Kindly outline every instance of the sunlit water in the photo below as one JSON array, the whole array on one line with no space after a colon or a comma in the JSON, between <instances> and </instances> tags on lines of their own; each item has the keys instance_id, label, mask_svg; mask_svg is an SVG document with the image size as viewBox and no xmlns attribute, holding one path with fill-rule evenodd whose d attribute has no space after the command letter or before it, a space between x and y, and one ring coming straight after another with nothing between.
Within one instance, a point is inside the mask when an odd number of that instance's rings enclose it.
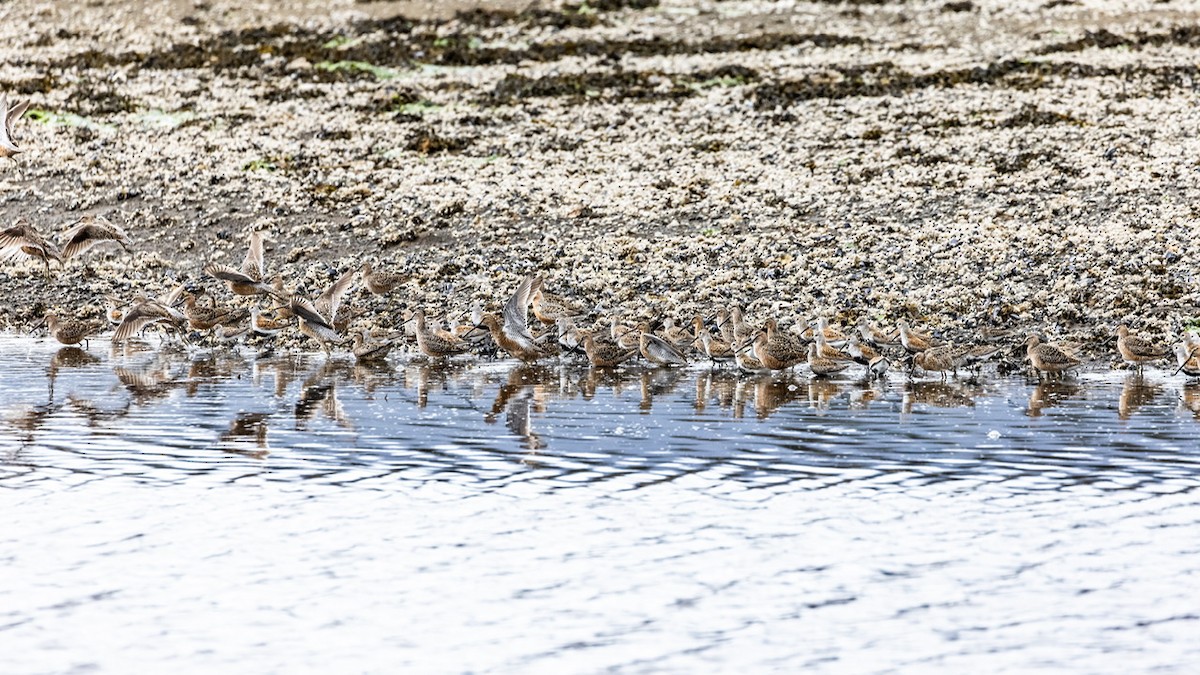
<instances>
[{"instance_id":1,"label":"sunlit water","mask_svg":"<svg viewBox=\"0 0 1200 675\"><path fill-rule=\"evenodd\" d=\"M748 377L709 369L596 371L576 366L519 367L509 362L431 366L401 359L370 369L339 358L148 352L113 357L99 341L86 353L42 340L5 337L1 383L0 671L16 672L595 672L762 672L1195 672L1200 662L1200 389L1160 370L1136 380L1121 373L1085 373L1063 383L985 376L981 382L810 380L803 374Z\"/></svg>"}]
</instances>

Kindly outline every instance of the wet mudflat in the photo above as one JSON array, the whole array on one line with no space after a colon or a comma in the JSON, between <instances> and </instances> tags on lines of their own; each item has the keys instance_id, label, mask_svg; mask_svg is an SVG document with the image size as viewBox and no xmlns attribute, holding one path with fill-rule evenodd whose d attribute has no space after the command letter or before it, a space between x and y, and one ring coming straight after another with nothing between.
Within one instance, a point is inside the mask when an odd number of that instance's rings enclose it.
<instances>
[{"instance_id":1,"label":"wet mudflat","mask_svg":"<svg viewBox=\"0 0 1200 675\"><path fill-rule=\"evenodd\" d=\"M706 369L601 371L566 365L523 367L507 361L433 365L400 359L369 369L345 359L157 350L113 356L101 340L84 353L41 340L6 337L0 476L5 566L12 580L0 593L0 634L12 672L112 671L182 659L194 667L260 672L337 666L360 672L405 667L452 671L673 670L804 667L827 672L1064 668L1106 672L1127 664L1181 673L1198 660L1196 594L1200 389L1166 373L1085 373L1062 383L986 375L980 382L811 380L805 374L750 376Z\"/></svg>"}]
</instances>

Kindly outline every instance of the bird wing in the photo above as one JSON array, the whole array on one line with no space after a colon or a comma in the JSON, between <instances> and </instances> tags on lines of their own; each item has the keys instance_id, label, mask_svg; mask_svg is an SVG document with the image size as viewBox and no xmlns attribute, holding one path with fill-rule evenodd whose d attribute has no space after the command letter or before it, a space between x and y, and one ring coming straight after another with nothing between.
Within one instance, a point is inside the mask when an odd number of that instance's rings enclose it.
<instances>
[{"instance_id":1,"label":"bird wing","mask_svg":"<svg viewBox=\"0 0 1200 675\"><path fill-rule=\"evenodd\" d=\"M7 121L7 92L0 92L0 110L6 117L5 124L0 127L0 146L12 152L19 152L19 148L11 141L11 135Z\"/></svg>"},{"instance_id":2,"label":"bird wing","mask_svg":"<svg viewBox=\"0 0 1200 675\"><path fill-rule=\"evenodd\" d=\"M157 300L163 307L173 307L178 304L180 298L185 288L185 284L178 284L167 292L160 296Z\"/></svg>"},{"instance_id":3,"label":"bird wing","mask_svg":"<svg viewBox=\"0 0 1200 675\"><path fill-rule=\"evenodd\" d=\"M349 288L360 269L352 268L344 273L318 297L314 307L320 312L332 319L336 316L341 300Z\"/></svg>"},{"instance_id":4,"label":"bird wing","mask_svg":"<svg viewBox=\"0 0 1200 675\"><path fill-rule=\"evenodd\" d=\"M251 284L259 283L259 280L253 278L227 265L216 263L207 264L203 269L204 273L217 279L229 282L233 282Z\"/></svg>"},{"instance_id":5,"label":"bird wing","mask_svg":"<svg viewBox=\"0 0 1200 675\"><path fill-rule=\"evenodd\" d=\"M1154 344L1148 339L1137 336L1129 336L1126 340L1126 344L1131 352L1140 357L1160 357L1164 356L1168 353L1165 348L1159 345Z\"/></svg>"},{"instance_id":6,"label":"bird wing","mask_svg":"<svg viewBox=\"0 0 1200 675\"><path fill-rule=\"evenodd\" d=\"M11 226L0 231L0 260L9 259L22 252L22 248L32 248L40 250L40 256L44 258L52 258L61 262L61 256L57 246L43 238L37 230L22 217Z\"/></svg>"},{"instance_id":7,"label":"bird wing","mask_svg":"<svg viewBox=\"0 0 1200 675\"><path fill-rule=\"evenodd\" d=\"M149 324L159 322L172 320L171 316L162 305L153 301L140 303L127 312L113 334L112 341L118 343L126 341Z\"/></svg>"},{"instance_id":8,"label":"bird wing","mask_svg":"<svg viewBox=\"0 0 1200 675\"><path fill-rule=\"evenodd\" d=\"M304 319L311 324L313 324L327 328L332 329L331 319L327 320L310 302L298 296L293 296L290 301L288 308L294 314Z\"/></svg>"},{"instance_id":9,"label":"bird wing","mask_svg":"<svg viewBox=\"0 0 1200 675\"><path fill-rule=\"evenodd\" d=\"M1039 356L1044 362L1054 364L1072 364L1079 363L1079 359L1073 355L1051 344L1045 344L1037 347L1039 351Z\"/></svg>"},{"instance_id":10,"label":"bird wing","mask_svg":"<svg viewBox=\"0 0 1200 675\"><path fill-rule=\"evenodd\" d=\"M662 363L685 364L687 360L686 356L669 342L655 335L648 333L643 333L646 343L646 352L649 359Z\"/></svg>"},{"instance_id":11,"label":"bird wing","mask_svg":"<svg viewBox=\"0 0 1200 675\"><path fill-rule=\"evenodd\" d=\"M258 280L262 280L265 276L264 253L263 243L264 235L260 230L250 233L248 252L241 266L241 272Z\"/></svg>"},{"instance_id":12,"label":"bird wing","mask_svg":"<svg viewBox=\"0 0 1200 675\"><path fill-rule=\"evenodd\" d=\"M25 224L16 224L0 231L0 260L10 259L21 253L21 247L26 246L29 242L28 232Z\"/></svg>"},{"instance_id":13,"label":"bird wing","mask_svg":"<svg viewBox=\"0 0 1200 675\"><path fill-rule=\"evenodd\" d=\"M102 231L88 222L81 222L65 232L61 238L62 256L67 260L88 250L102 239L107 239Z\"/></svg>"},{"instance_id":14,"label":"bird wing","mask_svg":"<svg viewBox=\"0 0 1200 675\"><path fill-rule=\"evenodd\" d=\"M0 109L6 109L4 127L7 140L12 144L13 123L25 113L29 105L29 101L24 101L16 104L11 108L6 108L7 102L5 99L0 99Z\"/></svg>"},{"instance_id":15,"label":"bird wing","mask_svg":"<svg viewBox=\"0 0 1200 675\"><path fill-rule=\"evenodd\" d=\"M528 329L527 316L530 294L537 277L531 276L523 280L506 304L503 310L504 330L513 340L522 340L532 343L533 338Z\"/></svg>"}]
</instances>

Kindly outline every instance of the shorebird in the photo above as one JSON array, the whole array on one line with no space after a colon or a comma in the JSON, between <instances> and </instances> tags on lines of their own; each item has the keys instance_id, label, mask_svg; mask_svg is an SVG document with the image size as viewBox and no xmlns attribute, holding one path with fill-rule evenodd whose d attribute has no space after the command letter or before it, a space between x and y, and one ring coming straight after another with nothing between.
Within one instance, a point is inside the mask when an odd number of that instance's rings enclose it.
<instances>
[{"instance_id":1,"label":"shorebird","mask_svg":"<svg viewBox=\"0 0 1200 675\"><path fill-rule=\"evenodd\" d=\"M65 345L74 345L84 342L86 349L88 339L102 330L103 326L97 322L82 321L72 319L60 320L55 313L51 312L44 315L44 321L49 333L59 342Z\"/></svg>"},{"instance_id":2,"label":"shorebird","mask_svg":"<svg viewBox=\"0 0 1200 675\"><path fill-rule=\"evenodd\" d=\"M467 353L471 348L471 343L442 328L429 324L423 310L418 309L413 312L410 321L415 325L415 333L418 349L427 356L438 359Z\"/></svg>"},{"instance_id":3,"label":"shorebird","mask_svg":"<svg viewBox=\"0 0 1200 675\"><path fill-rule=\"evenodd\" d=\"M925 371L940 373L942 381L946 379L947 373L956 370L955 357L955 347L948 344L928 348L913 355L913 365Z\"/></svg>"},{"instance_id":4,"label":"shorebird","mask_svg":"<svg viewBox=\"0 0 1200 675\"><path fill-rule=\"evenodd\" d=\"M101 216L84 215L70 228L63 233L60 239L61 254L63 261L68 261L72 258L83 254L95 246L110 242L120 245L125 251L129 253L131 243L124 230Z\"/></svg>"},{"instance_id":5,"label":"shorebird","mask_svg":"<svg viewBox=\"0 0 1200 675\"><path fill-rule=\"evenodd\" d=\"M63 260L58 248L50 241L44 238L26 218L20 217L10 226L0 232L0 260L11 259L22 253L33 258L40 259L45 266L46 278L50 277L50 260L58 262L61 268Z\"/></svg>"},{"instance_id":6,"label":"shorebird","mask_svg":"<svg viewBox=\"0 0 1200 675\"><path fill-rule=\"evenodd\" d=\"M639 354L639 350L635 348L625 349L614 343L608 342L597 342L590 333L583 336L583 347L592 366L603 368L615 367Z\"/></svg>"},{"instance_id":7,"label":"shorebird","mask_svg":"<svg viewBox=\"0 0 1200 675\"><path fill-rule=\"evenodd\" d=\"M875 347L860 340L859 336L852 335L847 339L845 352L857 363L864 366L869 366L874 359L880 356L879 352Z\"/></svg>"},{"instance_id":8,"label":"shorebird","mask_svg":"<svg viewBox=\"0 0 1200 675\"><path fill-rule=\"evenodd\" d=\"M582 349L582 331L576 326L572 320L565 317L560 317L556 323L557 337L559 346L565 351L572 352Z\"/></svg>"},{"instance_id":9,"label":"shorebird","mask_svg":"<svg viewBox=\"0 0 1200 675\"><path fill-rule=\"evenodd\" d=\"M1200 334L1199 336L1194 328L1185 332L1183 339L1183 345L1189 352L1193 350L1200 349Z\"/></svg>"},{"instance_id":10,"label":"shorebird","mask_svg":"<svg viewBox=\"0 0 1200 675\"><path fill-rule=\"evenodd\" d=\"M486 331L499 348L521 361L529 363L554 355L555 351L551 345L537 342L529 332L527 328L523 328L516 319L510 319L511 315L506 307L503 320L491 313L485 313L476 329Z\"/></svg>"},{"instance_id":11,"label":"shorebird","mask_svg":"<svg viewBox=\"0 0 1200 675\"><path fill-rule=\"evenodd\" d=\"M852 355L832 345L829 341L824 331L820 330L819 328L813 332L814 340L814 344L817 348L818 355L822 357L838 361L853 361L854 359Z\"/></svg>"},{"instance_id":12,"label":"shorebird","mask_svg":"<svg viewBox=\"0 0 1200 675\"><path fill-rule=\"evenodd\" d=\"M844 360L839 360L826 357L820 355L818 346L815 342L809 345L807 352L807 362L811 370L815 376L820 377L828 376L845 370L849 364Z\"/></svg>"},{"instance_id":13,"label":"shorebird","mask_svg":"<svg viewBox=\"0 0 1200 675\"><path fill-rule=\"evenodd\" d=\"M139 295L135 297L131 307L124 314L111 339L114 344L123 343L150 325L156 325L180 331L187 321L187 317L183 313L171 306L174 303L165 303L158 299L149 299ZM171 300L183 290L181 286L167 295L164 299Z\"/></svg>"},{"instance_id":14,"label":"shorebird","mask_svg":"<svg viewBox=\"0 0 1200 675\"><path fill-rule=\"evenodd\" d=\"M1081 359L1053 344L1041 344L1038 335L1030 335L1026 342L1026 349L1027 357L1037 372L1040 381L1043 373L1062 373L1081 364Z\"/></svg>"},{"instance_id":15,"label":"shorebird","mask_svg":"<svg viewBox=\"0 0 1200 675\"><path fill-rule=\"evenodd\" d=\"M625 349L637 349L639 342L639 336L636 328L631 328L621 323L616 315L610 318L610 324L609 331L610 341Z\"/></svg>"},{"instance_id":16,"label":"shorebird","mask_svg":"<svg viewBox=\"0 0 1200 675\"><path fill-rule=\"evenodd\" d=\"M272 312L272 316L268 316L261 311L257 306L250 309L250 329L254 334L266 337L273 337L277 335L289 325L289 320L278 317L276 313Z\"/></svg>"},{"instance_id":17,"label":"shorebird","mask_svg":"<svg viewBox=\"0 0 1200 675\"><path fill-rule=\"evenodd\" d=\"M729 312L729 320L732 326L730 343L746 344L754 340L758 332L758 330L749 325L745 320L744 311L740 305L734 305Z\"/></svg>"},{"instance_id":18,"label":"shorebird","mask_svg":"<svg viewBox=\"0 0 1200 675\"><path fill-rule=\"evenodd\" d=\"M1164 346L1153 343L1149 340L1138 336L1131 333L1125 324L1117 327L1116 333L1118 337L1117 348L1124 362L1135 366L1139 374L1145 364L1161 360L1169 355L1170 351Z\"/></svg>"},{"instance_id":19,"label":"shorebird","mask_svg":"<svg viewBox=\"0 0 1200 675\"><path fill-rule=\"evenodd\" d=\"M411 275L404 275L377 270L374 270L370 262L364 262L361 266L362 279L367 290L374 295L385 295L410 280Z\"/></svg>"},{"instance_id":20,"label":"shorebird","mask_svg":"<svg viewBox=\"0 0 1200 675\"><path fill-rule=\"evenodd\" d=\"M560 317L575 320L585 317L588 312L576 304L561 296L550 293L544 290L544 280L539 276L535 276L531 284L530 299L534 316L542 323L548 325L555 325Z\"/></svg>"},{"instance_id":21,"label":"shorebird","mask_svg":"<svg viewBox=\"0 0 1200 675\"><path fill-rule=\"evenodd\" d=\"M109 324L114 327L120 324L129 306L118 298L111 295L105 295L105 317Z\"/></svg>"},{"instance_id":22,"label":"shorebird","mask_svg":"<svg viewBox=\"0 0 1200 675\"><path fill-rule=\"evenodd\" d=\"M864 316L859 319L857 326L857 330L861 338L863 343L878 348L897 344L899 337L898 331L887 333L879 329L872 323L868 317Z\"/></svg>"},{"instance_id":23,"label":"shorebird","mask_svg":"<svg viewBox=\"0 0 1200 675\"><path fill-rule=\"evenodd\" d=\"M693 320L694 333L701 346L700 351L713 362L735 360L736 354L728 342L714 337L706 326L702 317L697 316Z\"/></svg>"},{"instance_id":24,"label":"shorebird","mask_svg":"<svg viewBox=\"0 0 1200 675\"><path fill-rule=\"evenodd\" d=\"M771 370L783 370L792 367L806 359L806 354L804 350L800 349L789 340L779 339L783 336L779 333L774 341L770 340L766 332L760 332L749 345L749 350L762 366Z\"/></svg>"},{"instance_id":25,"label":"shorebird","mask_svg":"<svg viewBox=\"0 0 1200 675\"><path fill-rule=\"evenodd\" d=\"M686 365L688 361L685 355L667 340L651 333L647 323L643 323L640 327L639 353L652 365L673 366Z\"/></svg>"},{"instance_id":26,"label":"shorebird","mask_svg":"<svg viewBox=\"0 0 1200 675\"><path fill-rule=\"evenodd\" d=\"M239 327L232 324L225 324L217 323L213 329L213 338L217 343L227 345L234 345L248 336L251 332L248 324L244 324Z\"/></svg>"},{"instance_id":27,"label":"shorebird","mask_svg":"<svg viewBox=\"0 0 1200 675\"><path fill-rule=\"evenodd\" d=\"M874 378L883 378L890 367L890 361L881 354L872 358L867 365L867 373Z\"/></svg>"},{"instance_id":28,"label":"shorebird","mask_svg":"<svg viewBox=\"0 0 1200 675\"><path fill-rule=\"evenodd\" d=\"M939 346L941 343L928 334L920 333L911 329L907 321L902 320L898 322L900 341L902 345L909 353L914 354L924 351L930 347Z\"/></svg>"},{"instance_id":29,"label":"shorebird","mask_svg":"<svg viewBox=\"0 0 1200 675\"><path fill-rule=\"evenodd\" d=\"M660 336L681 352L692 348L694 337L693 333L689 330L687 325L676 325L674 319L668 316L664 318L663 325Z\"/></svg>"},{"instance_id":30,"label":"shorebird","mask_svg":"<svg viewBox=\"0 0 1200 675\"><path fill-rule=\"evenodd\" d=\"M265 283L264 247L265 235L261 230L250 233L247 254L239 270L227 265L212 262L205 266L203 271L210 276L226 282L232 294L245 296L270 295L286 303L289 299L273 285ZM282 285L281 280L278 285Z\"/></svg>"},{"instance_id":31,"label":"shorebird","mask_svg":"<svg viewBox=\"0 0 1200 675\"><path fill-rule=\"evenodd\" d=\"M806 348L806 341L800 337L780 330L777 321L773 318L765 320L763 329L767 337L768 343L775 345L777 349L786 349L800 352L804 352Z\"/></svg>"},{"instance_id":32,"label":"shorebird","mask_svg":"<svg viewBox=\"0 0 1200 675\"><path fill-rule=\"evenodd\" d=\"M1175 373L1183 372L1188 378L1200 378L1200 347L1189 349L1185 340L1185 342L1174 345L1173 350L1177 358L1178 366Z\"/></svg>"},{"instance_id":33,"label":"shorebird","mask_svg":"<svg viewBox=\"0 0 1200 675\"><path fill-rule=\"evenodd\" d=\"M210 330L223 323L229 323L231 318L235 317L235 310L231 308L220 308L213 306L201 306L197 304L197 300L195 295L190 294L186 296L184 313L189 325L193 330L204 331Z\"/></svg>"},{"instance_id":34,"label":"shorebird","mask_svg":"<svg viewBox=\"0 0 1200 675\"><path fill-rule=\"evenodd\" d=\"M298 318L298 327L301 333L317 341L328 356L331 352L331 343L341 343L342 337L334 327L334 320L338 313L342 299L360 270L350 269L341 275L335 282L325 289L315 302L310 302L301 295L292 295L287 308Z\"/></svg>"},{"instance_id":35,"label":"shorebird","mask_svg":"<svg viewBox=\"0 0 1200 675\"><path fill-rule=\"evenodd\" d=\"M953 356L956 369L965 368L977 375L985 363L1004 349L1000 346L990 345L980 345L978 346L966 346L956 349Z\"/></svg>"},{"instance_id":36,"label":"shorebird","mask_svg":"<svg viewBox=\"0 0 1200 675\"><path fill-rule=\"evenodd\" d=\"M526 362L533 362L552 355L556 352L554 338L557 334L553 331L548 332L540 338L536 338L530 333L528 323L528 309L536 277L526 277L518 286L503 308L502 319L493 314L484 314L476 328L489 331L493 340L497 346L519 360Z\"/></svg>"},{"instance_id":37,"label":"shorebird","mask_svg":"<svg viewBox=\"0 0 1200 675\"><path fill-rule=\"evenodd\" d=\"M720 335L721 339L728 344L733 345L739 343L736 339L734 325L730 311L725 308L718 308L716 312L716 328Z\"/></svg>"},{"instance_id":38,"label":"shorebird","mask_svg":"<svg viewBox=\"0 0 1200 675\"><path fill-rule=\"evenodd\" d=\"M751 373L761 373L769 370L757 357L753 352L753 339L748 343L735 343L732 347L736 353L735 362L739 370ZM765 334L761 334L765 340ZM755 339L759 338L756 334Z\"/></svg>"},{"instance_id":39,"label":"shorebird","mask_svg":"<svg viewBox=\"0 0 1200 675\"><path fill-rule=\"evenodd\" d=\"M0 132L0 157L11 157L22 152L13 139L13 125L25 112L29 105L28 101L19 102L8 108L6 93L0 93L0 110L4 115L4 123Z\"/></svg>"},{"instance_id":40,"label":"shorebird","mask_svg":"<svg viewBox=\"0 0 1200 675\"><path fill-rule=\"evenodd\" d=\"M379 362L385 360L395 343L394 339L390 338L379 340L374 339L368 330L364 329L353 335L353 346L352 350L357 362Z\"/></svg>"},{"instance_id":41,"label":"shorebird","mask_svg":"<svg viewBox=\"0 0 1200 675\"><path fill-rule=\"evenodd\" d=\"M818 333L824 336L828 342L839 346L845 342L846 336L838 329L831 326L825 317L818 317L814 323L809 325L801 334L801 337L807 340L815 340L815 337Z\"/></svg>"}]
</instances>

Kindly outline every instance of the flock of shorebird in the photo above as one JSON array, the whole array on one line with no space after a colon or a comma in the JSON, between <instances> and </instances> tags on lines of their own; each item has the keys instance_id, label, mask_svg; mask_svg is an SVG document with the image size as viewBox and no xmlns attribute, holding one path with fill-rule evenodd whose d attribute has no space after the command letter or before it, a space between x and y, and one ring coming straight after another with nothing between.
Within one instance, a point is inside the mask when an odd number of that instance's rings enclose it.
<instances>
[{"instance_id":1,"label":"flock of shorebird","mask_svg":"<svg viewBox=\"0 0 1200 675\"><path fill-rule=\"evenodd\" d=\"M264 232L251 232L246 256L239 268L213 262L204 267L205 276L225 283L232 294L249 300L249 306L219 305L201 284L181 284L157 299L139 295L126 303L109 296L105 301L114 344L124 343L153 328L186 340L204 332L216 343L230 344L256 338L267 343L291 326L318 343L327 354L348 341L343 337L350 331L353 355L362 361L381 360L410 335L421 354L437 360L469 353L504 353L526 363L578 353L595 367L613 367L639 357L654 366L683 366L693 361L735 365L747 371L784 370L804 364L818 377L835 375L858 363L866 377L880 377L896 364L945 376L963 370L975 372L1006 348L1000 344L960 345L945 343L900 321L894 331L881 330L865 317L847 334L823 318L784 331L774 318L752 325L740 307L722 308L709 317L696 316L681 325L670 318L628 326L613 318L599 317L583 305L547 290L542 276L524 277L497 315L475 306L469 323L447 326L428 318L422 309L403 312L404 333L389 335L355 322L364 314L342 302L357 280L371 294L386 295L410 282L410 277L374 269L369 262L344 272L314 300L304 289L287 290L280 275L268 276L264 262ZM123 229L101 217L85 216L63 233L56 245L23 219L0 233L0 259L22 254L41 261L49 275L51 261L62 263L105 243L129 248L131 243ZM1080 343L1048 342L1033 334L1025 341L1025 355L1039 376L1059 375L1084 364ZM1137 368L1168 358L1172 350L1133 334L1122 324L1115 333L1121 359ZM51 335L64 344L79 344L109 329L103 322L82 320L49 312L43 320ZM1190 333L1174 349L1181 373L1200 378L1200 337Z\"/></svg>"},{"instance_id":2,"label":"flock of shorebird","mask_svg":"<svg viewBox=\"0 0 1200 675\"><path fill-rule=\"evenodd\" d=\"M614 367L639 356L653 366L683 366L694 360L735 364L746 371L785 370L805 363L816 377L832 376L858 363L867 377L881 377L895 362L943 376L961 369L975 372L1004 349L1001 344L958 345L942 342L900 321L895 331L882 331L864 316L848 335L822 318L785 332L773 318L754 326L739 307L721 308L710 317L696 316L682 325L669 318L627 327L614 318L602 319L584 328L582 322L597 318L584 306L547 290L540 275L523 278L499 314L485 313L476 305L469 324L444 326L429 319L422 310L404 312L404 324L421 354L437 360L471 352L505 353L525 363L580 353L595 367ZM105 300L114 344L127 342L153 327L185 339L193 331L210 333L213 341L230 344L256 337L268 341L290 327L316 341L327 354L347 341L343 337L350 328L353 354L363 361L384 359L407 334L388 335L353 324L362 314L341 302L357 279L372 294L385 295L408 283L410 277L373 269L370 262L344 272L314 300L304 289L287 290L280 275L268 276L264 262L264 232L250 233L247 254L239 268L213 262L203 269L207 276L225 283L232 295L250 299L249 306L219 306L201 285L180 285L156 299L140 295L125 303L111 296ZM86 215L60 235L57 243L45 237L23 217L0 233L0 261L24 255L41 262L49 278L52 261L60 266L102 244L116 244L128 251L132 243L122 228L101 217ZM1039 377L1059 375L1082 365L1081 343L1048 342L1034 333L1025 342L1025 355ZM1116 330L1118 352L1124 362L1138 368L1167 358L1173 350L1132 334L1124 324ZM59 343L80 344L108 329L104 323L46 312L43 323ZM1180 373L1200 378L1200 338L1190 332L1173 349ZM8 107L5 94L0 93L0 109L6 113L0 132L0 157L21 152L12 139L12 123L26 111L27 102ZM530 309L541 331L529 325Z\"/></svg>"}]
</instances>

